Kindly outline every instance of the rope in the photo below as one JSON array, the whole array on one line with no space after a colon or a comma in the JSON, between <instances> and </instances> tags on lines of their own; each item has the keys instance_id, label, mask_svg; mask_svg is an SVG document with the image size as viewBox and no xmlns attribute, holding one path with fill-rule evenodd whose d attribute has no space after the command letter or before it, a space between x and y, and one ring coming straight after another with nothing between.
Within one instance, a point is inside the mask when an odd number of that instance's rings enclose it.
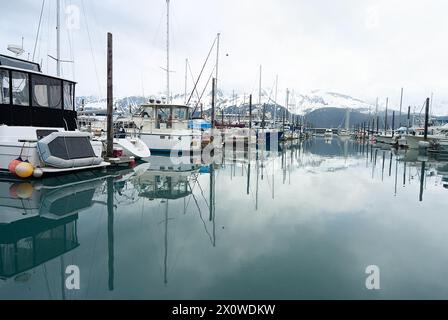
<instances>
[{"instance_id":1,"label":"rope","mask_svg":"<svg viewBox=\"0 0 448 320\"><path fill-rule=\"evenodd\" d=\"M215 66L211 72L211 73L207 81L206 85L205 85L200 97L200 98L195 107L192 113L190 114L193 115L195 113L199 104L199 101L203 99L202 98L204 94L213 75L216 68Z\"/></svg>"},{"instance_id":2,"label":"rope","mask_svg":"<svg viewBox=\"0 0 448 320\"><path fill-rule=\"evenodd\" d=\"M188 100L187 101L187 105L188 105L192 97L200 79L202 75L209 58L215 45L217 41L217 37L216 36L212 45L205 61L202 67L201 71L192 91ZM215 67L216 69L216 66Z\"/></svg>"},{"instance_id":3,"label":"rope","mask_svg":"<svg viewBox=\"0 0 448 320\"><path fill-rule=\"evenodd\" d=\"M45 0L42 1L42 6L41 8L39 22L37 30L35 42L33 52L32 62L33 61L34 63L35 59L35 55L38 41L40 32L41 25L43 14L45 4Z\"/></svg>"},{"instance_id":4,"label":"rope","mask_svg":"<svg viewBox=\"0 0 448 320\"><path fill-rule=\"evenodd\" d=\"M101 84L100 84L97 67L95 56L93 49L92 41L89 27L88 20L85 7L84 2L85 1L81 0L82 9L85 19L86 28L89 42L89 46L94 66L94 69L96 77L99 93L100 96L102 96Z\"/></svg>"}]
</instances>

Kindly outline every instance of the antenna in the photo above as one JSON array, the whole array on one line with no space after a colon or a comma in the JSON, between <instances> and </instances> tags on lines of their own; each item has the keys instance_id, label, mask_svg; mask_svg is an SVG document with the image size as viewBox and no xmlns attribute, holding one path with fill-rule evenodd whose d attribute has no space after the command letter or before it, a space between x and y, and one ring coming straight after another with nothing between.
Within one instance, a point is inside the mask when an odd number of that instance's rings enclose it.
<instances>
[{"instance_id":1,"label":"antenna","mask_svg":"<svg viewBox=\"0 0 448 320\"><path fill-rule=\"evenodd\" d=\"M23 45L24 41L24 37L22 37L22 43L21 45L17 45L13 44L8 45L7 50L13 53L18 57L24 53L25 53L24 47Z\"/></svg>"},{"instance_id":2,"label":"antenna","mask_svg":"<svg viewBox=\"0 0 448 320\"><path fill-rule=\"evenodd\" d=\"M17 45L10 44L12 45L8 45L7 50L8 50L15 54L16 56L17 57L21 55L25 52L23 48L21 46Z\"/></svg>"}]
</instances>

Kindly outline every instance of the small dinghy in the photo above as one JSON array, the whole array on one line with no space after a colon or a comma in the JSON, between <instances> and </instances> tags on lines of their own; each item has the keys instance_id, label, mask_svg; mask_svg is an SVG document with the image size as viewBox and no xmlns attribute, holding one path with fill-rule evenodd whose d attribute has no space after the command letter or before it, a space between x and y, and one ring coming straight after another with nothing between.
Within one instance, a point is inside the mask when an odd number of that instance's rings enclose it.
<instances>
[{"instance_id":1,"label":"small dinghy","mask_svg":"<svg viewBox=\"0 0 448 320\"><path fill-rule=\"evenodd\" d=\"M104 159L96 156L90 141L90 136L88 133L74 132L61 132L53 132L37 142L37 148L41 161L45 163L48 166L64 169L100 165Z\"/></svg>"}]
</instances>

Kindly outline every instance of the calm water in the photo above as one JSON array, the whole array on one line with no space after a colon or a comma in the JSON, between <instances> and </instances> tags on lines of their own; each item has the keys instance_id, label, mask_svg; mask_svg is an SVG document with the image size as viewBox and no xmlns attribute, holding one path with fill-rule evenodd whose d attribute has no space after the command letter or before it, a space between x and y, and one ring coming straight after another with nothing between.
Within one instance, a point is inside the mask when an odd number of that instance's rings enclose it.
<instances>
[{"instance_id":1,"label":"calm water","mask_svg":"<svg viewBox=\"0 0 448 320\"><path fill-rule=\"evenodd\" d=\"M0 181L0 299L315 299L448 298L448 162L438 162L413 154L395 153L336 139L331 140L315 139L300 144L284 146L283 151L232 155L226 155L222 165L171 165L168 158L154 157L133 169L82 173L77 176L55 178L34 184ZM77 265L80 271L80 290L69 290L64 286L66 266ZM380 269L381 290L367 290L365 268L376 264Z\"/></svg>"}]
</instances>

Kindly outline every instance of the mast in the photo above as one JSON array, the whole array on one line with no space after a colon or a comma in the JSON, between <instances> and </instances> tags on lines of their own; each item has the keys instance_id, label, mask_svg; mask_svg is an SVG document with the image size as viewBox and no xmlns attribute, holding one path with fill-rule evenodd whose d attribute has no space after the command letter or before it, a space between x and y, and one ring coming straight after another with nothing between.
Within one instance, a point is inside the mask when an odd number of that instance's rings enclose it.
<instances>
[{"instance_id":1,"label":"mast","mask_svg":"<svg viewBox=\"0 0 448 320\"><path fill-rule=\"evenodd\" d=\"M400 123L399 127L401 127L401 122L402 112L403 98L404 88L401 88L401 92L400 105L399 120L399 124Z\"/></svg>"},{"instance_id":2,"label":"mast","mask_svg":"<svg viewBox=\"0 0 448 320\"><path fill-rule=\"evenodd\" d=\"M348 131L349 130L350 116L350 110L351 109L347 108L346 113L345 125L345 129Z\"/></svg>"},{"instance_id":3,"label":"mast","mask_svg":"<svg viewBox=\"0 0 448 320\"><path fill-rule=\"evenodd\" d=\"M217 36L217 48L216 65L216 72L215 76L216 86L216 90L218 87L218 74L219 58L220 42L220 33L218 33Z\"/></svg>"},{"instance_id":4,"label":"mast","mask_svg":"<svg viewBox=\"0 0 448 320\"><path fill-rule=\"evenodd\" d=\"M188 65L188 59L186 59L185 68L185 79L184 96L184 103L186 106L187 100L187 81Z\"/></svg>"},{"instance_id":5,"label":"mast","mask_svg":"<svg viewBox=\"0 0 448 320\"><path fill-rule=\"evenodd\" d=\"M169 35L169 19L170 13L169 8L170 0L166 0L167 8L167 22L166 29L167 33L166 42L166 69L166 78L167 84L166 82L167 88L166 87L167 92L167 103L170 103L170 65L169 52L170 48Z\"/></svg>"},{"instance_id":6,"label":"mast","mask_svg":"<svg viewBox=\"0 0 448 320\"><path fill-rule=\"evenodd\" d=\"M276 116L277 108L278 104L277 103L278 87L278 75L276 75L275 93L275 101L274 114L274 118L273 125L275 130L276 124L276 118L277 114Z\"/></svg>"},{"instance_id":7,"label":"mast","mask_svg":"<svg viewBox=\"0 0 448 320\"><path fill-rule=\"evenodd\" d=\"M57 76L60 77L61 73L61 67L60 62L61 64L60 55L60 0L57 0L57 23L56 27L57 45L57 54L56 58L57 68Z\"/></svg>"},{"instance_id":8,"label":"mast","mask_svg":"<svg viewBox=\"0 0 448 320\"><path fill-rule=\"evenodd\" d=\"M262 76L262 65L260 65L259 70L259 90L258 105L261 106L261 94L262 96L261 92Z\"/></svg>"}]
</instances>

